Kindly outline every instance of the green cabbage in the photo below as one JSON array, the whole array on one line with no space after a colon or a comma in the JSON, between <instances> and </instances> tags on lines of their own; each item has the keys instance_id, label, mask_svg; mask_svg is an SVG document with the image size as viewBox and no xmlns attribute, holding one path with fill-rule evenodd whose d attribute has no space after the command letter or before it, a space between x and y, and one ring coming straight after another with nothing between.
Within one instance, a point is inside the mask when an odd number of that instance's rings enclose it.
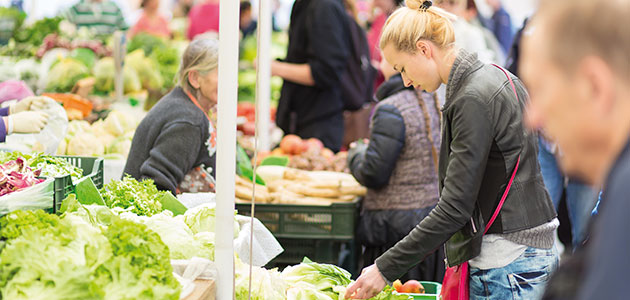
<instances>
[{"instance_id":1,"label":"green cabbage","mask_svg":"<svg viewBox=\"0 0 630 300\"><path fill-rule=\"evenodd\" d=\"M191 209L187 210L183 217L185 222L195 234L202 232L210 232L214 233L215 231L216 218L215 213L215 204L204 204ZM240 231L239 224L235 219L234 224L234 237L238 237Z\"/></svg>"},{"instance_id":2,"label":"green cabbage","mask_svg":"<svg viewBox=\"0 0 630 300\"><path fill-rule=\"evenodd\" d=\"M69 58L64 58L54 65L48 74L48 81L46 87L46 91L61 92L63 93L70 92L77 81L86 77L89 76L89 70L84 64L75 59Z\"/></svg>"}]
</instances>

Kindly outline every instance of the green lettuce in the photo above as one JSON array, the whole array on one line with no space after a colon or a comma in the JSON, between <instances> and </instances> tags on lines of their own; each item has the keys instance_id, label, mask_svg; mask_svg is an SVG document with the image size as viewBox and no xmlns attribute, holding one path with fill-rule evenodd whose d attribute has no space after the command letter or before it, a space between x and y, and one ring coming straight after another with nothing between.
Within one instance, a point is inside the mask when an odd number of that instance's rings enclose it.
<instances>
[{"instance_id":1,"label":"green lettuce","mask_svg":"<svg viewBox=\"0 0 630 300\"><path fill-rule=\"evenodd\" d=\"M97 283L104 288L106 300L147 299L171 299L175 300L179 299L180 285L173 275L168 247L162 242L158 234L149 229L146 225L127 220L120 219L113 222L104 233L110 244L114 256L97 269Z\"/></svg>"},{"instance_id":2,"label":"green lettuce","mask_svg":"<svg viewBox=\"0 0 630 300\"><path fill-rule=\"evenodd\" d=\"M160 199L164 194L169 192L163 191L159 191L151 179L145 179L140 182L128 175L121 180L115 180L105 185L101 192L106 205L111 208L118 207L131 211L138 215L150 216L159 213L163 210Z\"/></svg>"},{"instance_id":3,"label":"green lettuce","mask_svg":"<svg viewBox=\"0 0 630 300\"><path fill-rule=\"evenodd\" d=\"M183 217L185 222L195 234L202 232L215 232L216 217L215 212L215 204L204 204L191 209L187 210ZM234 224L234 237L237 237L240 231L239 224L235 219Z\"/></svg>"}]
</instances>

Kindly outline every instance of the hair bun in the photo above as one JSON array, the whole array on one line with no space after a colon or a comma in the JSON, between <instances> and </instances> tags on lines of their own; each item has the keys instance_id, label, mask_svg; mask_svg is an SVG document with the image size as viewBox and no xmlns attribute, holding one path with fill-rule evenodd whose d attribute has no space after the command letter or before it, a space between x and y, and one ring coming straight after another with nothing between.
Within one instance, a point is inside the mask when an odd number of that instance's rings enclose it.
<instances>
[{"instance_id":1,"label":"hair bun","mask_svg":"<svg viewBox=\"0 0 630 300\"><path fill-rule=\"evenodd\" d=\"M422 0L406 0L406 6L411 9L414 10L422 10L424 11L428 9L433 5L432 1Z\"/></svg>"}]
</instances>

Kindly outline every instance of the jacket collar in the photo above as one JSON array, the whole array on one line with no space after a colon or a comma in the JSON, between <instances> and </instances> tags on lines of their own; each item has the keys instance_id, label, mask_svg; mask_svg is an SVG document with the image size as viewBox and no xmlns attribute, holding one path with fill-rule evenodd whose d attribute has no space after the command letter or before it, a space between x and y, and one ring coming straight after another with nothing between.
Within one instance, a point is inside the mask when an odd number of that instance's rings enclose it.
<instances>
[{"instance_id":1,"label":"jacket collar","mask_svg":"<svg viewBox=\"0 0 630 300\"><path fill-rule=\"evenodd\" d=\"M447 104L449 101L457 91L459 89L464 78L477 69L483 65L477 58L477 54L469 52L463 49L459 49L458 54L454 62L449 75L449 79L446 88L446 100Z\"/></svg>"},{"instance_id":2,"label":"jacket collar","mask_svg":"<svg viewBox=\"0 0 630 300\"><path fill-rule=\"evenodd\" d=\"M397 93L406 89L414 89L411 87L405 87L402 78L400 74L394 75L388 80L382 83L376 92L375 95L376 100L381 101Z\"/></svg>"}]
</instances>

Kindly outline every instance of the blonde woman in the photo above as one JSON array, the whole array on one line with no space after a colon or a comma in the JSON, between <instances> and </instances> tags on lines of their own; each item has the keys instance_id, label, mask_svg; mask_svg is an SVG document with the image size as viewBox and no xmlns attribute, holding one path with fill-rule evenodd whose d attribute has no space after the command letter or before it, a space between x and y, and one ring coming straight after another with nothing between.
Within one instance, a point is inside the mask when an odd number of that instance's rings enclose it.
<instances>
[{"instance_id":1,"label":"blonde woman","mask_svg":"<svg viewBox=\"0 0 630 300\"><path fill-rule=\"evenodd\" d=\"M178 75L179 85L160 100L148 113L136 130L124 172L137 179L152 178L159 189L170 191L175 194L180 186L192 186L187 183L192 174L204 172L200 165L214 169L215 164L216 138L213 122L210 117L217 104L218 62L218 40L200 39L192 42L185 50ZM208 176L191 176L205 178Z\"/></svg>"},{"instance_id":2,"label":"blonde woman","mask_svg":"<svg viewBox=\"0 0 630 300\"><path fill-rule=\"evenodd\" d=\"M376 259L375 264L364 269L362 274L346 293L347 298L363 299L371 297L423 259L445 241L448 267L469 262L470 299L536 299L542 291L550 273L556 268L558 257L554 247L554 231L558 225L553 205L545 189L537 158L536 136L527 131L522 121L524 106L528 96L519 79L500 68L480 62L476 55L454 46L455 40L450 15L428 1L406 0L407 7L399 9L391 15L384 27L379 46L383 51L384 57L402 76L405 85L432 92L446 84L446 98L442 113L442 134L438 165L439 199L436 207L400 242ZM486 228L492 218L493 224Z\"/></svg>"}]
</instances>

